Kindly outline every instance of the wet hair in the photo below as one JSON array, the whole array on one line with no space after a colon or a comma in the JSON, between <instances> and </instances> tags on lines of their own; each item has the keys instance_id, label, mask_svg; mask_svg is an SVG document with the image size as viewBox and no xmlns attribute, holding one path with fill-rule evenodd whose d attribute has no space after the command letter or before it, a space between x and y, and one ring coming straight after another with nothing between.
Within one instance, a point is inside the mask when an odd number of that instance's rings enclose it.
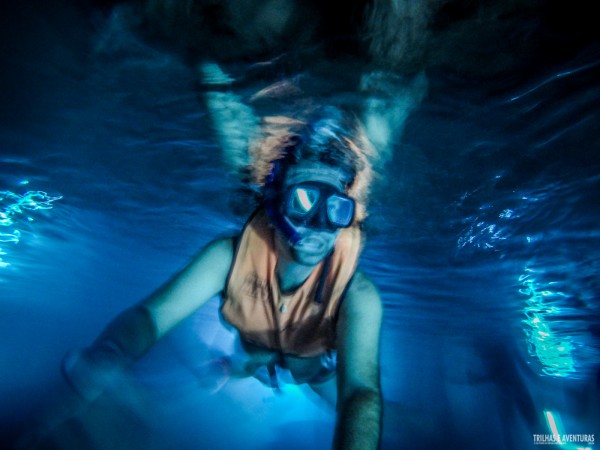
<instances>
[{"instance_id":1,"label":"wet hair","mask_svg":"<svg viewBox=\"0 0 600 450\"><path fill-rule=\"evenodd\" d=\"M252 182L256 185L260 186L269 188L278 184L284 178L287 168L303 161L313 161L342 169L348 176L349 181L345 192L356 201L355 221L360 223L366 216L366 207L369 188L373 174L370 159L373 154L372 147L359 122L356 118L336 107L323 106L304 113L300 119L281 116L268 117L263 120L263 134L250 148L252 160L250 171Z\"/></svg>"}]
</instances>

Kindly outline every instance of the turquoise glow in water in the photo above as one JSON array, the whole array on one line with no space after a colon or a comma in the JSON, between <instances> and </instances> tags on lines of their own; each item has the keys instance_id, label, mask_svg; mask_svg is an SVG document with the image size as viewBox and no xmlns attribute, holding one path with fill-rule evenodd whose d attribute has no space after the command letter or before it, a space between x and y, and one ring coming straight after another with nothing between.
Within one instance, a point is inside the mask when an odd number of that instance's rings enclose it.
<instances>
[{"instance_id":1,"label":"turquoise glow in water","mask_svg":"<svg viewBox=\"0 0 600 450\"><path fill-rule=\"evenodd\" d=\"M521 276L519 280L524 287L518 291L527 297L524 313L527 318L524 320L525 330L528 340L530 355L537 357L542 366L543 373L553 376L567 377L575 373L572 338L568 336L560 336L553 330L550 322L553 316L558 316L561 312L560 307L552 305L552 299L568 297L563 292L554 292L550 290L543 290L545 286L541 286L539 281L534 278L533 270L526 268L526 275Z\"/></svg>"},{"instance_id":2,"label":"turquoise glow in water","mask_svg":"<svg viewBox=\"0 0 600 450\"><path fill-rule=\"evenodd\" d=\"M0 231L0 242L7 243L18 244L21 236L21 232L18 227L18 220L35 221L30 213L34 211L52 209L52 203L63 198L60 196L50 196L46 193L41 191L28 191L23 194L17 194L10 191L0 191L0 225L7 231ZM10 264L5 261L0 257L0 267L6 267ZM8 254L0 248L0 255ZM27 180L18 184L24 185L28 184Z\"/></svg>"}]
</instances>

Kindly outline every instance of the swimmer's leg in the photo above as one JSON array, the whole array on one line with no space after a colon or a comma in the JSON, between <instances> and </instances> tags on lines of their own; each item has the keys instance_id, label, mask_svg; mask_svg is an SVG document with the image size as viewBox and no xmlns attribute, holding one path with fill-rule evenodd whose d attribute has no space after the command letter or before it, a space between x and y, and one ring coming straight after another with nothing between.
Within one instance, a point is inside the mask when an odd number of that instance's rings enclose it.
<instances>
[{"instance_id":1,"label":"swimmer's leg","mask_svg":"<svg viewBox=\"0 0 600 450\"><path fill-rule=\"evenodd\" d=\"M385 164L393 157L394 145L398 143L408 116L419 106L427 94L428 86L427 78L423 69L426 65L426 51L430 25L429 21L433 12L430 2L417 2L410 0L394 0L387 2L372 2L365 12L364 21L364 31L369 37L366 49L375 69L361 75L360 90L364 96L362 119L368 136L378 153L377 167L385 168Z\"/></svg>"},{"instance_id":2,"label":"swimmer's leg","mask_svg":"<svg viewBox=\"0 0 600 450\"><path fill-rule=\"evenodd\" d=\"M393 147L398 141L402 134L406 120L416 107L420 105L427 93L428 83L426 75L422 72L412 77L406 77L382 71L376 71L363 74L361 78L360 89L365 96L363 107L362 118L367 136L377 151L375 163L377 167L383 167L393 156Z\"/></svg>"},{"instance_id":3,"label":"swimmer's leg","mask_svg":"<svg viewBox=\"0 0 600 450\"><path fill-rule=\"evenodd\" d=\"M248 164L248 146L252 139L258 134L258 120L252 108L243 102L241 96L235 93L230 87L234 80L215 62L204 62L198 65L198 70L201 82L205 88L204 97L214 131L223 153L224 161L230 169L240 169Z\"/></svg>"}]
</instances>

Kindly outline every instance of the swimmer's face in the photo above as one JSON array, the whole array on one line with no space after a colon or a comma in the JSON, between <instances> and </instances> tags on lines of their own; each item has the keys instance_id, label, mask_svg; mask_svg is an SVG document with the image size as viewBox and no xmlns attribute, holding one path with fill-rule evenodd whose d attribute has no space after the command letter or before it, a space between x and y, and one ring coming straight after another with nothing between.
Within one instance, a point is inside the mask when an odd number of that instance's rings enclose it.
<instances>
[{"instance_id":1,"label":"swimmer's face","mask_svg":"<svg viewBox=\"0 0 600 450\"><path fill-rule=\"evenodd\" d=\"M326 257L332 250L340 231L339 227L331 226L327 218L326 208L320 208L306 221L299 221L290 215L290 211L280 205L282 214L286 217L300 237L298 241L292 245L285 237L281 231L277 229L276 236L279 250L298 263L305 265L316 265ZM300 189L301 196L297 199L300 207L305 206L304 202L310 202L310 189L313 188L325 195L344 196L344 191L348 181L348 175L341 169L317 162L307 161L288 167L282 185L282 193L294 190L299 186L307 186L307 190Z\"/></svg>"}]
</instances>

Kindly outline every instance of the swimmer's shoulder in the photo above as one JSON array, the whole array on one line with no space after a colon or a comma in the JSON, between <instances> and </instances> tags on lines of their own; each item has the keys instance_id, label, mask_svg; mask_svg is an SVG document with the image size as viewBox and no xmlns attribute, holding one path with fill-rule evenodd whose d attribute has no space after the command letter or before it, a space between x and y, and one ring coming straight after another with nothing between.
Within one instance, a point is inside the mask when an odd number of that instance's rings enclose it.
<instances>
[{"instance_id":1,"label":"swimmer's shoulder","mask_svg":"<svg viewBox=\"0 0 600 450\"><path fill-rule=\"evenodd\" d=\"M361 271L357 270L353 277L346 293L343 305L345 311L351 314L371 315L375 318L381 314L383 308L380 294L378 288L368 276Z\"/></svg>"},{"instance_id":2,"label":"swimmer's shoulder","mask_svg":"<svg viewBox=\"0 0 600 450\"><path fill-rule=\"evenodd\" d=\"M229 266L233 260L234 255L236 251L240 236L236 235L230 235L228 236L222 236L214 239L204 246L200 252L200 256L216 262L218 261L223 264Z\"/></svg>"}]
</instances>

